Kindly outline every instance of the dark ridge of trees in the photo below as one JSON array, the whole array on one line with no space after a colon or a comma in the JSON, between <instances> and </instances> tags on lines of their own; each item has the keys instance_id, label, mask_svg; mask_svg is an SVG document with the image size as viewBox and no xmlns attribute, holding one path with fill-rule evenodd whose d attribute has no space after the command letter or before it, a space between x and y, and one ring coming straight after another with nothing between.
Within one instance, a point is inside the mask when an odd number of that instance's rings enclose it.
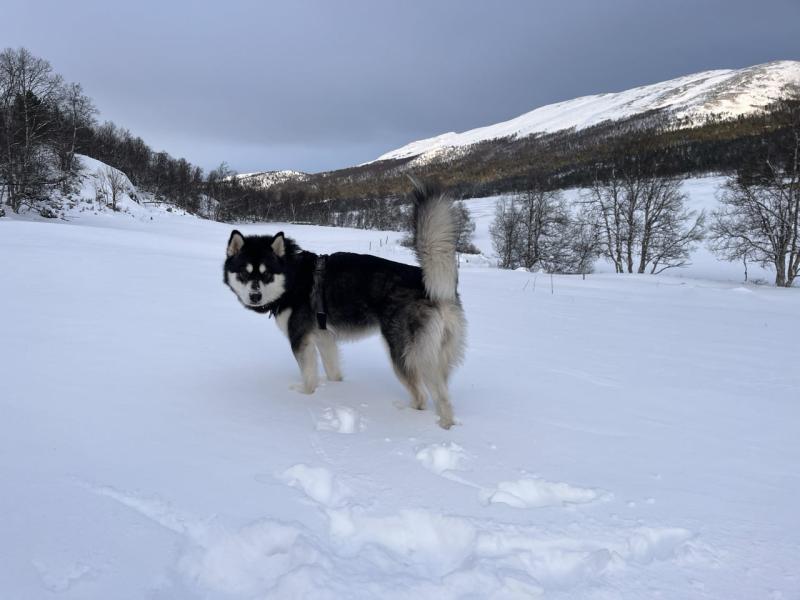
<instances>
[{"instance_id":1,"label":"dark ridge of trees","mask_svg":"<svg viewBox=\"0 0 800 600\"><path fill-rule=\"evenodd\" d=\"M79 152L105 163L125 173L136 187L144 191L151 192L158 201L166 202L192 212L204 212L203 200L206 193L207 182L202 169L183 158L175 158L165 152L157 152L150 148L140 137L132 135L129 131L110 122L92 126L81 139L78 145Z\"/></svg>"},{"instance_id":2,"label":"dark ridge of trees","mask_svg":"<svg viewBox=\"0 0 800 600\"><path fill-rule=\"evenodd\" d=\"M771 113L782 110L775 104L763 113L729 120L710 118L700 125L678 129L674 120L663 111L653 111L620 121L601 123L590 128L536 135L520 139L508 138L486 141L471 146L465 155L433 161L424 165L409 165L413 158L383 161L309 176L304 185L310 198L319 197L321 191L330 200L355 200L371 197L400 197L407 191L406 172L412 170L417 177L440 180L445 191L457 198L479 197L524 191L532 176L545 181L548 190L590 185L597 177L625 164L628 156L637 156L641 162L658 165L658 175L684 177L711 172L734 172L743 164L752 163L763 147L774 143L784 127Z\"/></svg>"}]
</instances>

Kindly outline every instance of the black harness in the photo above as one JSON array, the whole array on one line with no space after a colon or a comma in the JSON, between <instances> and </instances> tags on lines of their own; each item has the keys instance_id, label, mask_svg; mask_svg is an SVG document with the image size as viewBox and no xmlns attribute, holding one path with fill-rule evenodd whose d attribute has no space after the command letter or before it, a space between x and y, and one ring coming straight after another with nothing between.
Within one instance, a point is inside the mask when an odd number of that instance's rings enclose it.
<instances>
[{"instance_id":1,"label":"black harness","mask_svg":"<svg viewBox=\"0 0 800 600\"><path fill-rule=\"evenodd\" d=\"M321 255L317 257L313 277L313 282L311 294L311 306L316 315L316 318L319 329L327 330L327 304L324 291L324 277L328 255Z\"/></svg>"},{"instance_id":2,"label":"black harness","mask_svg":"<svg viewBox=\"0 0 800 600\"><path fill-rule=\"evenodd\" d=\"M327 304L324 292L324 277L328 255L318 255L315 265L310 300L312 309L315 313L318 327L323 330L327 330ZM258 312L267 312L271 318L277 316L279 305L277 301L258 310Z\"/></svg>"}]
</instances>

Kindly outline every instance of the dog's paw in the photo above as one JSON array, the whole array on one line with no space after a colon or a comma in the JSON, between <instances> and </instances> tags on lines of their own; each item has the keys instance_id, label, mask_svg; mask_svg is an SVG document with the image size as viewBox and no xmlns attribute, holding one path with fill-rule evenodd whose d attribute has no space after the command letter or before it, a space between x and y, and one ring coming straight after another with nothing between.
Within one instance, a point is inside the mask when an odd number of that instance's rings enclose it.
<instances>
[{"instance_id":1,"label":"dog's paw","mask_svg":"<svg viewBox=\"0 0 800 600\"><path fill-rule=\"evenodd\" d=\"M289 389L306 395L312 395L317 387L307 386L304 384L293 384L289 386Z\"/></svg>"},{"instance_id":2,"label":"dog's paw","mask_svg":"<svg viewBox=\"0 0 800 600\"><path fill-rule=\"evenodd\" d=\"M445 430L449 430L453 425L458 423L453 419L440 417L438 421L438 425Z\"/></svg>"},{"instance_id":3,"label":"dog's paw","mask_svg":"<svg viewBox=\"0 0 800 600\"><path fill-rule=\"evenodd\" d=\"M336 382L340 382L343 381L343 377L341 373L337 373L337 374L327 376L328 381Z\"/></svg>"}]
</instances>

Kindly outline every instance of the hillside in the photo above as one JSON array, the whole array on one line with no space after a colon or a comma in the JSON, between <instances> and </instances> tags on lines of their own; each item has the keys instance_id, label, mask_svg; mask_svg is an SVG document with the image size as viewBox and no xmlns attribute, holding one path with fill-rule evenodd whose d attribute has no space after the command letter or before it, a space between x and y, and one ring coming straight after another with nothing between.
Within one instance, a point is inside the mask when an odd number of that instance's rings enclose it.
<instances>
[{"instance_id":1,"label":"hillside","mask_svg":"<svg viewBox=\"0 0 800 600\"><path fill-rule=\"evenodd\" d=\"M482 142L503 138L522 138L538 134L553 133L569 129L581 130L609 121L622 121L654 111L663 111L677 128L688 128L700 126L710 119L730 120L755 114L785 94L786 86L800 86L800 61L779 61L737 70L718 70L702 72L651 85L643 86L616 93L606 93L578 98L541 107L508 121L459 133L450 132L428 139L416 141L382 155L377 160L386 160L416 157L408 166L414 166L435 159L444 159L457 148L462 148Z\"/></svg>"},{"instance_id":2,"label":"hillside","mask_svg":"<svg viewBox=\"0 0 800 600\"><path fill-rule=\"evenodd\" d=\"M31 89L6 86L6 92L40 102L38 111L61 116L56 127L44 127L36 111L7 112L3 136L14 141L0 160L0 213L29 212L52 218L79 211L105 210L106 201L97 202L96 178L87 179L73 155L113 167L132 194L120 196L126 210L172 205L174 209L225 221L279 220L381 229L401 229L409 173L440 184L445 191L458 198L485 197L523 190L535 179L553 190L584 186L616 169L622 171L634 165L651 173L684 178L711 173L731 174L745 165L763 164L767 153L788 137L786 99L800 80L800 62L781 61L738 70L708 71L619 92L594 95L542 107L508 121L460 133L448 133L408 144L367 163L330 172L264 171L236 175L224 162L206 174L196 165L149 147L142 139L109 121L98 125L92 101L76 87L69 88L47 62L22 49L5 51L10 64L37 64L46 76ZM82 110L72 114L65 103L67 97ZM37 131L35 136L23 136L23 131Z\"/></svg>"},{"instance_id":3,"label":"hillside","mask_svg":"<svg viewBox=\"0 0 800 600\"><path fill-rule=\"evenodd\" d=\"M268 171L248 173L241 173L234 176L244 185L266 189L270 188L274 185L290 182L302 182L308 179L308 174L299 171L289 170L280 170L278 171Z\"/></svg>"},{"instance_id":4,"label":"hillside","mask_svg":"<svg viewBox=\"0 0 800 600\"><path fill-rule=\"evenodd\" d=\"M800 87L800 61L781 61L738 70L708 71L626 91L589 96L542 107L508 121L460 133L447 133L387 152L374 161L345 169L308 175L303 181L295 180L270 186L275 195L290 193L308 202L342 201L348 210L367 199L400 197L407 192L406 173L440 181L446 190L459 197L477 197L522 190L533 176L550 182L550 187L561 188L587 184L601 172L629 160L651 165L661 174L687 177L707 173L731 173L745 164L762 159L763 150L784 133L778 101L792 97Z\"/></svg>"},{"instance_id":5,"label":"hillside","mask_svg":"<svg viewBox=\"0 0 800 600\"><path fill-rule=\"evenodd\" d=\"M48 198L39 202L35 210L23 211L18 215L6 213L6 217L12 217L16 220L31 220L35 221L55 219L64 221L75 222L90 220L111 220L127 219L148 221L168 213L176 215L187 215L186 211L169 202L165 202L149 192L140 189L134 185L125 173L100 161L84 155L76 154L76 173L67 190L56 188L50 190ZM204 216L213 210L214 200L204 196L196 212L200 216Z\"/></svg>"}]
</instances>

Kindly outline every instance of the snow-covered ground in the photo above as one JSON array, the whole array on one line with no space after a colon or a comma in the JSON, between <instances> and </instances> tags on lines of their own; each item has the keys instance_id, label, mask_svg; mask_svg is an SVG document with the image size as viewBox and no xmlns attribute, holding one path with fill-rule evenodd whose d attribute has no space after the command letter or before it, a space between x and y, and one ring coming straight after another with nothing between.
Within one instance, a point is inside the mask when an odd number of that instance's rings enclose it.
<instances>
[{"instance_id":1,"label":"snow-covered ground","mask_svg":"<svg viewBox=\"0 0 800 600\"><path fill-rule=\"evenodd\" d=\"M800 291L741 284L741 269L704 259L677 277L591 275L586 279L503 271L464 263L459 287L470 325L468 356L450 385L459 426L444 432L430 411L413 411L376 337L343 346L344 382L326 384L310 397L288 389L300 377L287 343L273 323L242 308L221 281L228 226L143 207L127 214L82 213L68 223L0 219L0 598L14 599L353 598L653 598L788 599L800 597L800 476L798 347ZM246 233L285 231L310 250L370 252L403 261L413 260L395 233L284 225L244 226ZM479 245L487 252L487 218L479 218ZM477 200L467 203L479 217L491 204Z\"/></svg>"}]
</instances>

